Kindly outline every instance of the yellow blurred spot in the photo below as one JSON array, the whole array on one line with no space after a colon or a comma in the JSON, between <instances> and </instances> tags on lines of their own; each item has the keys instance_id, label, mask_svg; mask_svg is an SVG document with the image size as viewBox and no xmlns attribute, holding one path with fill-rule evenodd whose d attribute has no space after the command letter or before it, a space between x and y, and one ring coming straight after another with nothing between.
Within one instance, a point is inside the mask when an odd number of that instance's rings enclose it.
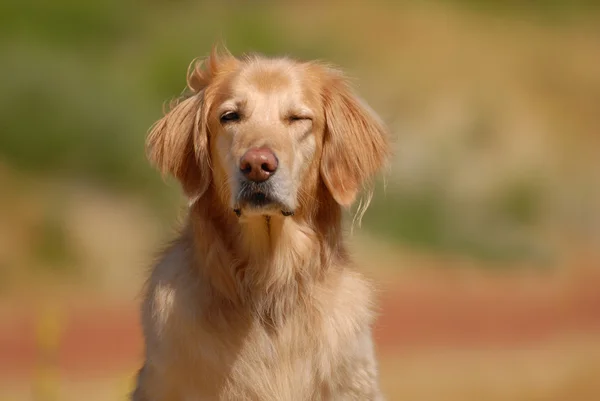
<instances>
[{"instance_id":1,"label":"yellow blurred spot","mask_svg":"<svg viewBox=\"0 0 600 401\"><path fill-rule=\"evenodd\" d=\"M117 395L115 399L124 401L128 401L130 395L134 389L134 380L130 372L126 372L128 373L122 375L118 381L117 391L118 391Z\"/></svg>"},{"instance_id":2,"label":"yellow blurred spot","mask_svg":"<svg viewBox=\"0 0 600 401\"><path fill-rule=\"evenodd\" d=\"M59 346L62 332L62 323L61 314L59 308L53 305L46 305L39 315L36 327L36 340L38 348L39 349L44 352L48 352L53 353L57 351Z\"/></svg>"},{"instance_id":3,"label":"yellow blurred spot","mask_svg":"<svg viewBox=\"0 0 600 401\"><path fill-rule=\"evenodd\" d=\"M33 387L33 399L37 401L59 401L59 379L57 369L49 367L44 368L40 367L34 380Z\"/></svg>"},{"instance_id":4,"label":"yellow blurred spot","mask_svg":"<svg viewBox=\"0 0 600 401\"><path fill-rule=\"evenodd\" d=\"M53 304L49 304L44 306L38 316L35 329L36 339L36 347L38 358L38 364L33 384L33 399L37 401L59 401L59 378L57 362L58 352L61 339L63 324L62 317L59 308Z\"/></svg>"}]
</instances>

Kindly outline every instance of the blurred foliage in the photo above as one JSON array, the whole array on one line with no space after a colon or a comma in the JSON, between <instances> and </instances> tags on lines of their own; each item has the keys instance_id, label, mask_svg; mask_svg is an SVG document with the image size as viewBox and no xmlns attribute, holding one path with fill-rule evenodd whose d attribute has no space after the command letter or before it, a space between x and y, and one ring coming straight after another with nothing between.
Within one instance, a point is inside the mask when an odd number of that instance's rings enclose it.
<instances>
[{"instance_id":1,"label":"blurred foliage","mask_svg":"<svg viewBox=\"0 0 600 401\"><path fill-rule=\"evenodd\" d=\"M34 256L37 262L37 266L48 266L56 270L74 266L73 261L74 257L63 222L59 215L47 215L45 219L41 221L35 231L36 235L33 243Z\"/></svg>"},{"instance_id":2,"label":"blurred foliage","mask_svg":"<svg viewBox=\"0 0 600 401\"><path fill-rule=\"evenodd\" d=\"M320 24L312 2L303 8L298 2L240 1L204 2L155 0L142 3L129 1L7 0L0 11L0 50L3 55L0 71L0 161L14 169L40 178L59 177L63 180L88 183L112 190L142 195L160 213L178 194L175 185L166 186L144 158L144 140L148 127L161 116L162 104L184 89L186 67L193 58L207 54L212 43L222 38L233 53L257 51L268 54L287 54L302 58L324 58L343 65L356 66L358 54L351 35L364 27ZM502 234L508 241L497 239L487 225L525 227L537 224L544 202L543 189L533 180L510 181L496 200L478 204L487 214L476 226L462 229L459 216L471 214L470 206L451 207L443 189L449 173L442 169L434 186L425 185L418 191L406 191L400 185L385 196L378 196L365 219L366 226L400 241L431 248L456 251L487 258L524 254L522 241L512 234ZM590 0L507 1L439 0L438 3L505 15L584 17L596 10L597 2ZM41 222L40 239L35 246L40 257L60 260L69 257L59 221ZM486 116L464 131L472 152L491 146L495 133L490 119ZM436 3L431 1L369 2L388 14L405 5ZM290 21L281 16L297 17L298 11L307 11L315 26L290 29ZM340 3L330 7L328 16L355 12L358 3ZM406 83L412 75L405 65L398 63L397 68L405 68ZM390 116L398 110L384 110Z\"/></svg>"},{"instance_id":3,"label":"blurred foliage","mask_svg":"<svg viewBox=\"0 0 600 401\"><path fill-rule=\"evenodd\" d=\"M498 210L492 212L492 216L478 216L475 227L470 227L471 220L464 221L460 217L475 213L468 205L457 205L451 209L447 208L448 202L441 189L430 188L412 192L385 192L380 190L372 203L372 207L365 218L365 226L376 234L383 235L417 248L433 250L437 252L461 254L484 260L500 262L508 262L525 259L543 261L544 255L538 253L534 243L512 231L517 226L531 225L538 209L536 198L539 194L534 187L523 184L515 186L513 192L507 192L498 206Z\"/></svg>"}]
</instances>

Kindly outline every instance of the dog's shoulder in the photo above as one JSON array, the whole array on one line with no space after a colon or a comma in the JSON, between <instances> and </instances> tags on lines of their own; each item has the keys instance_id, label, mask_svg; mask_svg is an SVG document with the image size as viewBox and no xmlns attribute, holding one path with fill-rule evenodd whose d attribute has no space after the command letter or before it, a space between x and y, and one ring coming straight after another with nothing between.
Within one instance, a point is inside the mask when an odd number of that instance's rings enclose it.
<instances>
[{"instance_id":1,"label":"dog's shoulder","mask_svg":"<svg viewBox=\"0 0 600 401\"><path fill-rule=\"evenodd\" d=\"M146 332L151 331L153 335L159 335L169 326L173 325L174 316L192 308L196 303L189 299L191 293L199 296L199 279L192 266L193 259L191 254L192 250L189 243L190 239L185 235L181 235L162 252L153 265L147 281L142 306L142 318ZM178 316L175 320L180 320Z\"/></svg>"},{"instance_id":2,"label":"dog's shoulder","mask_svg":"<svg viewBox=\"0 0 600 401\"><path fill-rule=\"evenodd\" d=\"M362 339L365 333L370 333L372 323L374 319L373 303L374 293L371 283L359 273L353 270L345 268L338 273L338 277L331 281L321 294L317 303L317 307L320 312L320 330L317 329L319 342L324 348L334 353L347 354L349 349L355 348Z\"/></svg>"},{"instance_id":3,"label":"dog's shoulder","mask_svg":"<svg viewBox=\"0 0 600 401\"><path fill-rule=\"evenodd\" d=\"M348 325L353 325L358 324L362 325L371 323L373 315L374 288L372 284L366 277L356 270L351 267L347 267L342 270L336 279L329 284L330 288L325 294L324 301L328 304L333 316L339 316L340 319L349 319ZM337 324L342 324L345 322L341 321Z\"/></svg>"}]
</instances>

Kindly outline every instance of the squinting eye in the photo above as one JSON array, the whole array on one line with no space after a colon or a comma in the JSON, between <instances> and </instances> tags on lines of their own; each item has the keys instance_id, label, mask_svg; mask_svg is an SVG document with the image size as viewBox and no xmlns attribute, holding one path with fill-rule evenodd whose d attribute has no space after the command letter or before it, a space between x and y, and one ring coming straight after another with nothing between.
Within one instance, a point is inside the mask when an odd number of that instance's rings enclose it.
<instances>
[{"instance_id":1,"label":"squinting eye","mask_svg":"<svg viewBox=\"0 0 600 401\"><path fill-rule=\"evenodd\" d=\"M311 118L309 117L294 115L290 116L289 115L288 119L291 123L299 121L311 120Z\"/></svg>"},{"instance_id":2,"label":"squinting eye","mask_svg":"<svg viewBox=\"0 0 600 401\"><path fill-rule=\"evenodd\" d=\"M227 112L223 114L220 118L221 123L235 122L240 120L240 116L239 113L231 111L232 112Z\"/></svg>"}]
</instances>

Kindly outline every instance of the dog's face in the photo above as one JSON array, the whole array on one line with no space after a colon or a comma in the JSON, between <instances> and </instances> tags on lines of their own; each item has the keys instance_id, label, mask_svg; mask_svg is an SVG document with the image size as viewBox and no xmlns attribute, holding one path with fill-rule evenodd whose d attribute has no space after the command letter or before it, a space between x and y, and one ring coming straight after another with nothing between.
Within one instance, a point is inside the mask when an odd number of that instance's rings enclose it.
<instances>
[{"instance_id":1,"label":"dog's face","mask_svg":"<svg viewBox=\"0 0 600 401\"><path fill-rule=\"evenodd\" d=\"M252 61L229 76L219 88L210 111L208 124L209 128L214 169L213 174L220 193L224 194L230 207L243 215L264 214L293 215L298 206L301 187L317 153L317 144L322 141L323 125L323 111L319 95L310 84L306 71L284 60Z\"/></svg>"},{"instance_id":2,"label":"dog's face","mask_svg":"<svg viewBox=\"0 0 600 401\"><path fill-rule=\"evenodd\" d=\"M350 206L363 184L381 167L387 155L388 147L384 128L372 111L354 96L339 73L318 63L304 63L283 59L250 58L245 60L213 54L207 61L204 68L196 67L188 77L188 85L195 93L177 105L155 125L148 139L150 159L162 170L177 176L189 197L201 197L212 183L222 203L240 215L293 215L308 202L314 201L314 189L323 182L333 198L342 206Z\"/></svg>"}]
</instances>

